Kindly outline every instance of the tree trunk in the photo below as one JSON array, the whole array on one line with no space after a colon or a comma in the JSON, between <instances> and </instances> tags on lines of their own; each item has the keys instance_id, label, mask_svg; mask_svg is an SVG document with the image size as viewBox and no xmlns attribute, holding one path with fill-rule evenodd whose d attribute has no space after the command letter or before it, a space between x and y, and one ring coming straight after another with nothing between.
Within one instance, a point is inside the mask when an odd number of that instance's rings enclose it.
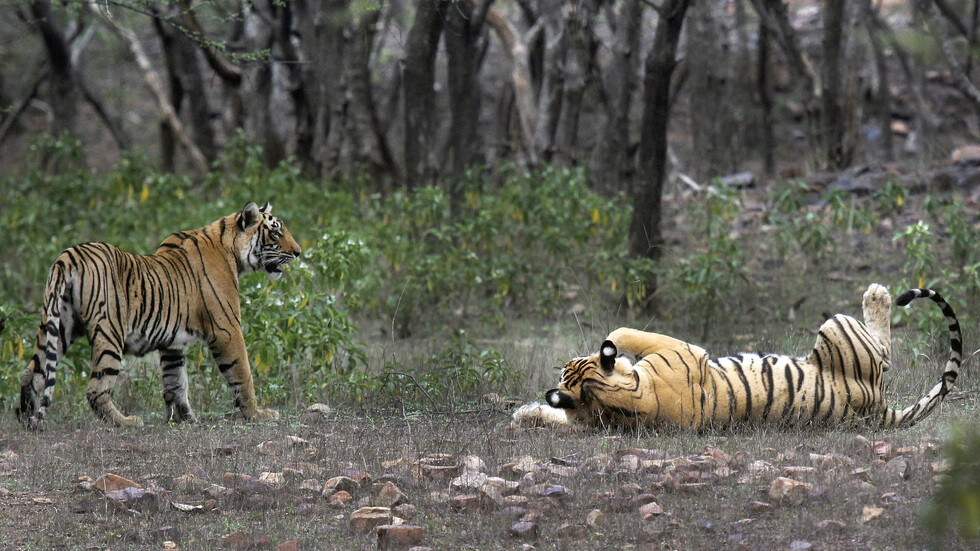
<instances>
[{"instance_id":1,"label":"tree trunk","mask_svg":"<svg viewBox=\"0 0 980 551\"><path fill-rule=\"evenodd\" d=\"M347 17L347 0L329 0L322 2L307 0L296 0L290 4L294 14L294 25L300 37L300 46L304 62L301 66L300 77L304 91L305 110L297 113L297 156L309 173L323 176L335 170L339 153L337 142L332 136L342 131L335 113L341 112L343 97L342 81L337 77L343 73L344 27Z\"/></svg>"},{"instance_id":2,"label":"tree trunk","mask_svg":"<svg viewBox=\"0 0 980 551\"><path fill-rule=\"evenodd\" d=\"M76 135L79 95L74 79L68 40L48 1L44 0L36 0L31 3L30 8L49 60L49 98L54 114L53 126L50 133L57 136L65 133Z\"/></svg>"},{"instance_id":3,"label":"tree trunk","mask_svg":"<svg viewBox=\"0 0 980 551\"><path fill-rule=\"evenodd\" d=\"M481 97L478 78L486 42L481 40L485 11L493 0L486 0L474 8L467 2L457 2L446 11L446 31L443 36L447 55L447 89L449 102L450 122L446 152L450 155L449 165L452 176L457 177L480 159L480 142L477 130L479 126ZM452 205L459 205L458 185L452 185L451 191Z\"/></svg>"},{"instance_id":4,"label":"tree trunk","mask_svg":"<svg viewBox=\"0 0 980 551\"><path fill-rule=\"evenodd\" d=\"M639 73L641 32L643 17L641 0L625 0L619 7L618 16L614 19L615 35L611 46L612 56L604 76L605 95L608 99L595 150L594 164L597 178L606 192L612 193L624 190L631 180L635 170L630 141L630 114L634 90ZM656 34L661 34L659 21Z\"/></svg>"},{"instance_id":5,"label":"tree trunk","mask_svg":"<svg viewBox=\"0 0 980 551\"><path fill-rule=\"evenodd\" d=\"M847 24L845 0L826 0L824 7L822 53L823 53L822 76L822 127L821 138L824 148L827 165L834 169L846 168L851 163L853 152L846 144L843 76L844 62L843 56L846 37L845 29Z\"/></svg>"},{"instance_id":6,"label":"tree trunk","mask_svg":"<svg viewBox=\"0 0 980 551\"><path fill-rule=\"evenodd\" d=\"M669 125L671 78L677 63L676 57L678 44L685 16L690 0L666 0L661 6L653 43L645 61L642 122L638 155L637 184L633 192L633 210L629 232L629 252L631 256L656 261L662 256L663 239L661 231L661 199L664 180L667 172L667 132ZM647 296L655 294L657 283L654 275L652 280L647 283Z\"/></svg>"},{"instance_id":7,"label":"tree trunk","mask_svg":"<svg viewBox=\"0 0 980 551\"><path fill-rule=\"evenodd\" d=\"M542 79L538 96L537 119L534 131L533 142L534 148L539 159L548 163L552 158L555 147L555 135L562 107L565 76L564 70L568 40L565 19L562 15L563 0L541 0L540 5L540 16L543 23L544 35L544 43L542 65Z\"/></svg>"},{"instance_id":8,"label":"tree trunk","mask_svg":"<svg viewBox=\"0 0 980 551\"><path fill-rule=\"evenodd\" d=\"M731 79L728 74L731 64L723 21L725 4L718 2L695 2L688 17L687 52L686 59L690 77L690 126L694 161L691 166L697 179L706 180L732 171L738 146L737 141L740 133L736 127L734 113L740 106L735 104Z\"/></svg>"},{"instance_id":9,"label":"tree trunk","mask_svg":"<svg viewBox=\"0 0 980 551\"><path fill-rule=\"evenodd\" d=\"M766 174L772 176L775 172L775 146L773 122L773 106L769 81L769 61L770 33L767 26L760 24L758 38L758 55L756 73L756 88L761 110L761 126L763 155Z\"/></svg>"},{"instance_id":10,"label":"tree trunk","mask_svg":"<svg viewBox=\"0 0 980 551\"><path fill-rule=\"evenodd\" d=\"M281 8L272 0L257 0L246 5L244 12L246 47L248 51L270 51L270 59L254 64L247 69L242 89L244 98L247 132L259 141L263 148L265 163L269 166L278 165L286 156L286 146L276 127L278 115L282 114L281 106L277 105L274 90L277 67L274 61L276 52L274 51L278 13Z\"/></svg>"},{"instance_id":11,"label":"tree trunk","mask_svg":"<svg viewBox=\"0 0 980 551\"><path fill-rule=\"evenodd\" d=\"M893 143L891 126L892 118L892 110L889 71L885 49L878 27L873 22L877 18L876 9L873 0L866 0L864 6L865 16L865 25L873 51L877 79L874 96L874 112L879 124L880 142L880 151L884 160L889 162L894 160Z\"/></svg>"},{"instance_id":12,"label":"tree trunk","mask_svg":"<svg viewBox=\"0 0 980 551\"><path fill-rule=\"evenodd\" d=\"M344 60L344 80L346 84L346 134L351 141L352 165L366 169L372 180L384 188L384 184L396 171L395 164L386 140L380 129L373 94L369 64L376 25L380 15L378 10L370 10L356 14L348 26Z\"/></svg>"},{"instance_id":13,"label":"tree trunk","mask_svg":"<svg viewBox=\"0 0 980 551\"><path fill-rule=\"evenodd\" d=\"M406 190L434 181L434 164L431 158L435 141L434 131L437 127L433 120L435 95L434 88L436 54L446 15L449 0L422 0L416 9L414 22L408 34L402 78L404 94L404 165Z\"/></svg>"}]
</instances>

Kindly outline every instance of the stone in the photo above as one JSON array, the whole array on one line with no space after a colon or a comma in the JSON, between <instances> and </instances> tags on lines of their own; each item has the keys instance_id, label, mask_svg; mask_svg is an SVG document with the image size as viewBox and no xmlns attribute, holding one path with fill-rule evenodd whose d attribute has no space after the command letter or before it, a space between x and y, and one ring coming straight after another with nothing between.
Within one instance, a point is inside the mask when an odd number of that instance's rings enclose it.
<instances>
[{"instance_id":1,"label":"stone","mask_svg":"<svg viewBox=\"0 0 980 551\"><path fill-rule=\"evenodd\" d=\"M354 494L360 487L360 484L350 477L344 476L338 476L329 479L324 483L322 492L325 497L327 497L338 491L344 491L350 494Z\"/></svg>"},{"instance_id":2,"label":"stone","mask_svg":"<svg viewBox=\"0 0 980 551\"><path fill-rule=\"evenodd\" d=\"M789 551L808 551L813 549L813 543L803 540L795 540L789 544Z\"/></svg>"},{"instance_id":3,"label":"stone","mask_svg":"<svg viewBox=\"0 0 980 551\"><path fill-rule=\"evenodd\" d=\"M842 532L846 528L846 524L843 522L838 520L826 519L818 522L816 526L819 531L824 532L833 533Z\"/></svg>"},{"instance_id":4,"label":"stone","mask_svg":"<svg viewBox=\"0 0 980 551\"><path fill-rule=\"evenodd\" d=\"M510 534L515 537L526 540L533 540L538 538L538 530L537 525L533 522L521 521L512 525L510 529Z\"/></svg>"},{"instance_id":5,"label":"stone","mask_svg":"<svg viewBox=\"0 0 980 551\"><path fill-rule=\"evenodd\" d=\"M353 501L353 496L347 492L342 490L334 493L328 498L328 504L333 507L338 508L343 508Z\"/></svg>"},{"instance_id":6,"label":"stone","mask_svg":"<svg viewBox=\"0 0 980 551\"><path fill-rule=\"evenodd\" d=\"M911 471L909 461L903 456L897 456L887 462L882 469L886 475L894 479L906 480L910 477Z\"/></svg>"},{"instance_id":7,"label":"stone","mask_svg":"<svg viewBox=\"0 0 980 551\"><path fill-rule=\"evenodd\" d=\"M239 531L221 537L221 545L226 548L233 549L244 549L252 545L251 538L243 532Z\"/></svg>"},{"instance_id":8,"label":"stone","mask_svg":"<svg viewBox=\"0 0 980 551\"><path fill-rule=\"evenodd\" d=\"M391 508L407 501L406 495L392 482L386 482L377 490L375 500L375 505L383 507L387 507Z\"/></svg>"},{"instance_id":9,"label":"stone","mask_svg":"<svg viewBox=\"0 0 980 551\"><path fill-rule=\"evenodd\" d=\"M640 516L645 520L651 520L656 517L660 515L664 514L664 510L656 501L650 502L640 507L639 510Z\"/></svg>"},{"instance_id":10,"label":"stone","mask_svg":"<svg viewBox=\"0 0 980 551\"><path fill-rule=\"evenodd\" d=\"M351 531L360 534L365 534L379 526L392 524L393 516L391 509L386 507L364 507L354 511L351 515L349 523Z\"/></svg>"},{"instance_id":11,"label":"stone","mask_svg":"<svg viewBox=\"0 0 980 551\"><path fill-rule=\"evenodd\" d=\"M586 524L591 527L595 529L600 527L605 524L606 520L606 516L600 509L594 509L589 512L586 518Z\"/></svg>"},{"instance_id":12,"label":"stone","mask_svg":"<svg viewBox=\"0 0 980 551\"><path fill-rule=\"evenodd\" d=\"M91 484L93 488L102 492L105 493L116 490L121 490L127 488L142 488L142 486L134 481L128 479L111 473L108 473L96 479L97 480Z\"/></svg>"},{"instance_id":13,"label":"stone","mask_svg":"<svg viewBox=\"0 0 980 551\"><path fill-rule=\"evenodd\" d=\"M870 506L865 506L862 511L862 514L860 520L862 524L868 523L882 516L884 512L883 508L874 507Z\"/></svg>"},{"instance_id":14,"label":"stone","mask_svg":"<svg viewBox=\"0 0 980 551\"><path fill-rule=\"evenodd\" d=\"M299 551L299 545L298 540L288 540L283 542L276 546L275 551Z\"/></svg>"},{"instance_id":15,"label":"stone","mask_svg":"<svg viewBox=\"0 0 980 551\"><path fill-rule=\"evenodd\" d=\"M771 484L769 492L769 498L774 502L791 505L799 505L803 503L812 488L811 484L802 482L785 477L779 477Z\"/></svg>"},{"instance_id":16,"label":"stone","mask_svg":"<svg viewBox=\"0 0 980 551\"><path fill-rule=\"evenodd\" d=\"M449 505L455 510L463 512L474 512L480 510L481 500L480 495L474 494L462 494L449 497Z\"/></svg>"},{"instance_id":17,"label":"stone","mask_svg":"<svg viewBox=\"0 0 980 551\"><path fill-rule=\"evenodd\" d=\"M378 539L378 549L382 550L389 549L398 549L411 547L421 543L424 535L423 528L419 526L404 524L399 525L380 525L375 528Z\"/></svg>"}]
</instances>

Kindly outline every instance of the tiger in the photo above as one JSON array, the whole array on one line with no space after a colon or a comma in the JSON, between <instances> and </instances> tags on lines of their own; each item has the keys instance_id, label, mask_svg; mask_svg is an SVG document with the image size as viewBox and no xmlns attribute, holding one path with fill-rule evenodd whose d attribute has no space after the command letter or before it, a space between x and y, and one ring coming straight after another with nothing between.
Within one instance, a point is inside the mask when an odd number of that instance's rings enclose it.
<instances>
[{"instance_id":1,"label":"tiger","mask_svg":"<svg viewBox=\"0 0 980 551\"><path fill-rule=\"evenodd\" d=\"M241 211L229 214L197 230L174 232L150 255L129 254L110 244L98 242L81 243L60 253L49 271L33 355L21 376L21 393L17 416L28 427L37 428L51 405L58 363L75 340L84 335L91 344L91 374L85 395L94 413L108 424L120 426L142 426L142 418L123 414L112 401L112 394L124 354L140 356L159 350L166 418L172 423L197 421L188 399L184 350L195 341L204 341L233 394L237 415L246 419L277 419L276 410L258 408L242 327L238 276L255 271L265 271L273 280L281 278L283 267L299 257L302 250L282 222L271 214L272 206L248 202Z\"/></svg>"},{"instance_id":2,"label":"tiger","mask_svg":"<svg viewBox=\"0 0 980 551\"><path fill-rule=\"evenodd\" d=\"M703 348L668 336L626 328L615 329L592 356L573 359L563 366L559 386L544 393L547 404L535 403L519 407L512 416L512 426L656 428L670 426L685 429L725 428L738 424L774 424L794 426L846 426L862 422L881 427L909 427L926 417L953 388L962 360L962 336L954 311L938 292L928 289L910 289L895 301L902 307L921 297L929 298L939 306L945 316L950 336L950 350L940 382L915 404L900 410L887 407L883 394L883 373L891 367L890 334L891 296L883 286L873 283L863 296L863 323L845 314L835 315L820 327L814 349L805 357L747 354L712 359ZM618 355L622 350L639 358L635 364Z\"/></svg>"}]
</instances>

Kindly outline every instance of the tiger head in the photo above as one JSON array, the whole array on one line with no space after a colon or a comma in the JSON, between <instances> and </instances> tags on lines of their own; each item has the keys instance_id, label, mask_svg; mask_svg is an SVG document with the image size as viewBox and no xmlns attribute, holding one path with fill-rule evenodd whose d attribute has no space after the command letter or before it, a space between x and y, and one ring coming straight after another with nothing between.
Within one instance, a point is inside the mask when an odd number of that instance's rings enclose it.
<instances>
[{"instance_id":1,"label":"tiger head","mask_svg":"<svg viewBox=\"0 0 980 551\"><path fill-rule=\"evenodd\" d=\"M234 236L234 246L239 258L239 267L241 273L263 270L274 280L282 276L282 266L298 258L302 251L300 247L280 220L271 214L272 206L268 203L261 207L250 201L235 217L235 223L238 230Z\"/></svg>"},{"instance_id":2,"label":"tiger head","mask_svg":"<svg viewBox=\"0 0 980 551\"><path fill-rule=\"evenodd\" d=\"M577 418L591 424L604 424L608 422L610 414L628 422L637 417L635 400L638 395L638 376L631 362L625 358L617 358L618 350L613 341L605 340L597 353L587 357L576 358L567 362L563 368L559 387L546 392L545 397L548 404L556 408L564 409L570 418Z\"/></svg>"}]
</instances>

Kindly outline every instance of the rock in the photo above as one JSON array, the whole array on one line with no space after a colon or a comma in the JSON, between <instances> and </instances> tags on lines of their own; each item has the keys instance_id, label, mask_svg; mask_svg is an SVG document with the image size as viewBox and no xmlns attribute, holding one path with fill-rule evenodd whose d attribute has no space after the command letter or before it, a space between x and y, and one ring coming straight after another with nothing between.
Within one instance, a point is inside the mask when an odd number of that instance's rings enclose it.
<instances>
[{"instance_id":1,"label":"rock","mask_svg":"<svg viewBox=\"0 0 980 551\"><path fill-rule=\"evenodd\" d=\"M537 485L532 488L530 493L543 497L552 497L562 499L570 496L570 492L565 486L544 483L544 484Z\"/></svg>"},{"instance_id":2,"label":"rock","mask_svg":"<svg viewBox=\"0 0 980 551\"><path fill-rule=\"evenodd\" d=\"M299 545L298 540L288 540L283 542L276 546L275 551L299 551Z\"/></svg>"},{"instance_id":3,"label":"rock","mask_svg":"<svg viewBox=\"0 0 980 551\"><path fill-rule=\"evenodd\" d=\"M803 540L794 540L788 547L789 551L808 551L813 549L813 544L807 541Z\"/></svg>"},{"instance_id":4,"label":"rock","mask_svg":"<svg viewBox=\"0 0 980 551\"><path fill-rule=\"evenodd\" d=\"M375 505L383 507L387 507L391 508L407 501L406 495L392 482L385 482L376 492Z\"/></svg>"},{"instance_id":5,"label":"rock","mask_svg":"<svg viewBox=\"0 0 980 551\"><path fill-rule=\"evenodd\" d=\"M895 457L895 452L893 446L884 441L875 441L873 444L873 452L881 459L887 461Z\"/></svg>"},{"instance_id":6,"label":"rock","mask_svg":"<svg viewBox=\"0 0 980 551\"><path fill-rule=\"evenodd\" d=\"M639 510L640 516L645 520L651 520L656 517L660 515L664 514L664 510L658 503L654 501L646 504L640 507Z\"/></svg>"},{"instance_id":7,"label":"rock","mask_svg":"<svg viewBox=\"0 0 980 551\"><path fill-rule=\"evenodd\" d=\"M465 470L460 476L459 476L450 481L450 487L452 488L462 490L479 490L489 477L485 473Z\"/></svg>"},{"instance_id":8,"label":"rock","mask_svg":"<svg viewBox=\"0 0 980 551\"><path fill-rule=\"evenodd\" d=\"M836 466L838 463L835 457L831 455L827 455L812 453L809 456L809 460L811 464L818 468L825 469L830 469Z\"/></svg>"},{"instance_id":9,"label":"rock","mask_svg":"<svg viewBox=\"0 0 980 551\"><path fill-rule=\"evenodd\" d=\"M641 507L649 503L657 501L657 496L653 494L644 493L636 496L630 499L630 504L635 507Z\"/></svg>"},{"instance_id":10,"label":"rock","mask_svg":"<svg viewBox=\"0 0 980 551\"><path fill-rule=\"evenodd\" d=\"M366 534L378 526L387 525L392 524L393 516L390 508L384 507L364 507L352 512L349 523L351 531L360 534Z\"/></svg>"},{"instance_id":11,"label":"rock","mask_svg":"<svg viewBox=\"0 0 980 551\"><path fill-rule=\"evenodd\" d=\"M339 491L344 491L350 494L354 494L360 488L360 484L350 477L344 476L339 476L328 479L324 484L322 492L325 498Z\"/></svg>"},{"instance_id":12,"label":"rock","mask_svg":"<svg viewBox=\"0 0 980 551\"><path fill-rule=\"evenodd\" d=\"M909 461L903 456L897 456L887 462L882 469L886 475L894 479L906 480L909 478L911 471Z\"/></svg>"},{"instance_id":13,"label":"rock","mask_svg":"<svg viewBox=\"0 0 980 551\"><path fill-rule=\"evenodd\" d=\"M298 489L305 492L309 492L315 494L322 494L323 487L318 479L304 479L298 484Z\"/></svg>"},{"instance_id":14,"label":"rock","mask_svg":"<svg viewBox=\"0 0 980 551\"><path fill-rule=\"evenodd\" d=\"M538 529L536 524L532 522L521 521L512 525L510 529L510 534L515 537L526 540L533 540L538 538Z\"/></svg>"},{"instance_id":15,"label":"rock","mask_svg":"<svg viewBox=\"0 0 980 551\"><path fill-rule=\"evenodd\" d=\"M243 532L239 531L221 537L221 546L230 549L244 549L251 546L252 542L250 537Z\"/></svg>"},{"instance_id":16,"label":"rock","mask_svg":"<svg viewBox=\"0 0 980 551\"><path fill-rule=\"evenodd\" d=\"M884 509L876 507L869 506L865 506L862 511L860 522L864 524L872 521L880 517L884 513Z\"/></svg>"},{"instance_id":17,"label":"rock","mask_svg":"<svg viewBox=\"0 0 980 551\"><path fill-rule=\"evenodd\" d=\"M280 472L262 472L258 478L260 480L269 484L274 487L282 487L285 483L285 476Z\"/></svg>"},{"instance_id":18,"label":"rock","mask_svg":"<svg viewBox=\"0 0 980 551\"><path fill-rule=\"evenodd\" d=\"M450 497L449 502L450 506L457 511L466 512L474 512L480 510L481 500L480 495L474 494L464 494Z\"/></svg>"},{"instance_id":19,"label":"rock","mask_svg":"<svg viewBox=\"0 0 980 551\"><path fill-rule=\"evenodd\" d=\"M812 488L811 484L784 477L779 477L771 484L769 492L769 498L774 502L791 505L799 505L803 503Z\"/></svg>"},{"instance_id":20,"label":"rock","mask_svg":"<svg viewBox=\"0 0 980 551\"><path fill-rule=\"evenodd\" d=\"M333 507L338 508L344 508L354 500L353 496L345 490L341 490L332 494L328 499L328 504Z\"/></svg>"},{"instance_id":21,"label":"rock","mask_svg":"<svg viewBox=\"0 0 980 551\"><path fill-rule=\"evenodd\" d=\"M957 148L950 154L950 160L955 163L976 163L980 162L980 145L966 145Z\"/></svg>"},{"instance_id":22,"label":"rock","mask_svg":"<svg viewBox=\"0 0 980 551\"><path fill-rule=\"evenodd\" d=\"M96 479L97 480L91 484L93 488L104 493L117 490L122 490L126 488L143 488L140 484L128 479L111 473L108 473Z\"/></svg>"},{"instance_id":23,"label":"rock","mask_svg":"<svg viewBox=\"0 0 980 551\"><path fill-rule=\"evenodd\" d=\"M272 541L268 536L264 535L259 535L254 538L251 548L256 549L273 549L274 545Z\"/></svg>"},{"instance_id":24,"label":"rock","mask_svg":"<svg viewBox=\"0 0 980 551\"><path fill-rule=\"evenodd\" d=\"M376 531L378 539L378 549L398 549L411 547L421 543L423 536L423 528L420 526L403 524L399 525L381 525L376 527Z\"/></svg>"},{"instance_id":25,"label":"rock","mask_svg":"<svg viewBox=\"0 0 980 551\"><path fill-rule=\"evenodd\" d=\"M823 520L817 523L816 527L820 532L835 533L842 532L846 528L846 524L842 521L827 519L828 520Z\"/></svg>"},{"instance_id":26,"label":"rock","mask_svg":"<svg viewBox=\"0 0 980 551\"><path fill-rule=\"evenodd\" d=\"M604 525L606 521L606 516L600 509L594 509L589 512L586 518L586 524L594 529L597 529Z\"/></svg>"}]
</instances>

